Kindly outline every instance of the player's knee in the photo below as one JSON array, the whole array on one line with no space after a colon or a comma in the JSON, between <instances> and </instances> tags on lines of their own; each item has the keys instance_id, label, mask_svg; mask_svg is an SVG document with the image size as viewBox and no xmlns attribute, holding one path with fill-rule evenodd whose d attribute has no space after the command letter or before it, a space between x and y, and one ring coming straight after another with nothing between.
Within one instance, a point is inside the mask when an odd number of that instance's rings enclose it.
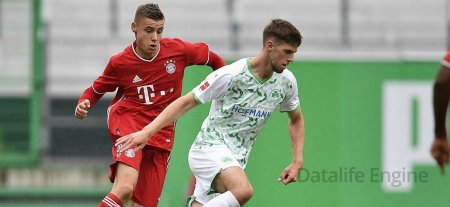
<instances>
[{"instance_id":1,"label":"player's knee","mask_svg":"<svg viewBox=\"0 0 450 207\"><path fill-rule=\"evenodd\" d=\"M115 187L115 191L117 192L118 196L124 199L128 200L131 196L134 190L134 186L132 184L124 183L125 184L120 184L116 186Z\"/></svg>"},{"instance_id":2,"label":"player's knee","mask_svg":"<svg viewBox=\"0 0 450 207\"><path fill-rule=\"evenodd\" d=\"M251 185L248 185L247 187L243 189L243 193L244 199L245 197L247 201L248 200L253 196L253 189Z\"/></svg>"},{"instance_id":3,"label":"player's knee","mask_svg":"<svg viewBox=\"0 0 450 207\"><path fill-rule=\"evenodd\" d=\"M234 192L232 192L241 205L248 201L253 195L253 188L250 184L246 184L244 185L243 185Z\"/></svg>"}]
</instances>

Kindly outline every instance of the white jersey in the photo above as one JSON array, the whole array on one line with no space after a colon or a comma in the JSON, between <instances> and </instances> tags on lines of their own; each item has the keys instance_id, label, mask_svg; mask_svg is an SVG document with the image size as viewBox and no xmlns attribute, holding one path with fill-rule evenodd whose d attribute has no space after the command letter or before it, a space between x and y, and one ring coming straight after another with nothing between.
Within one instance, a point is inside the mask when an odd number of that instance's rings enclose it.
<instances>
[{"instance_id":1,"label":"white jersey","mask_svg":"<svg viewBox=\"0 0 450 207\"><path fill-rule=\"evenodd\" d=\"M251 58L243 58L212 73L199 85L193 89L192 93L197 101L202 104L212 101L211 108L208 116L204 121L195 141L191 148L199 149L207 147L228 147L244 169L245 167L251 150L257 135L266 121L278 105L281 112L292 111L299 107L299 102L296 79L292 73L286 69L281 73L273 73L271 77L266 80L259 80L253 73L249 62Z\"/></svg>"}]
</instances>

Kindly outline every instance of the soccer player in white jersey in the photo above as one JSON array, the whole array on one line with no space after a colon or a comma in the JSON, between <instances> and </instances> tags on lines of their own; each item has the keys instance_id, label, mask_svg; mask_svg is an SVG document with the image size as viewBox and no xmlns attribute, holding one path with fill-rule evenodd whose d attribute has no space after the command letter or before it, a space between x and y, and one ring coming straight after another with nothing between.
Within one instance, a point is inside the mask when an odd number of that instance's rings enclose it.
<instances>
[{"instance_id":1,"label":"soccer player in white jersey","mask_svg":"<svg viewBox=\"0 0 450 207\"><path fill-rule=\"evenodd\" d=\"M256 57L244 58L213 72L199 85L189 93L181 97L172 103L152 122L141 130L118 139L116 144L122 144L121 152L134 147L135 152L143 148L151 136L161 128L172 122L197 105L212 101L211 108L208 116L205 120L189 152L189 165L197 180L193 196L188 201L188 206L193 207L201 206L208 207L233 207L245 204L252 196L253 190L244 170L251 150L257 135L264 124L276 107L282 112L287 112L289 118L288 127L292 145L293 155L292 161L282 172L278 180L285 184L297 181L303 162L304 128L304 122L299 103L297 84L295 77L286 67L292 61L302 40L300 32L289 22L281 19L274 19L265 28L263 34L263 49Z\"/></svg>"}]
</instances>

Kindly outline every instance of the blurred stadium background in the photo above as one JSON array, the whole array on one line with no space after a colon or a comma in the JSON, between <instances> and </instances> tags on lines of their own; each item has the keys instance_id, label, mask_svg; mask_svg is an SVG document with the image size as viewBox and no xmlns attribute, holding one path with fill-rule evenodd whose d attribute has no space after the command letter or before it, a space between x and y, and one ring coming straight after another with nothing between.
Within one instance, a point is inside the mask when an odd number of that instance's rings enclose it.
<instances>
[{"instance_id":1,"label":"blurred stadium background","mask_svg":"<svg viewBox=\"0 0 450 207\"><path fill-rule=\"evenodd\" d=\"M256 142L247 171L255 189L254 197L246 206L432 206L449 206L450 178L440 175L428 152L433 135L431 103L431 84L449 43L450 1L446 0L377 0L193 0L189 1L157 0L166 17L164 37L177 37L194 42L200 41L208 43L211 48L230 62L238 58L257 54L262 46L261 30L273 18L285 18L298 27L304 36L304 42L296 56L296 61L290 68L298 79L307 132L304 157L306 170L302 173L303 182L284 186L276 182L278 175L290 161L290 148L285 114L274 113ZM129 28L137 6L148 1L136 0L0 0L0 206L94 206L112 188L107 178L110 155L110 143L106 129L106 107L112 96L107 96L91 110L88 120L77 121L72 115L79 95L103 70L110 56L120 51L133 41L134 37ZM175 146L160 206L165 207L183 206L190 181L190 175L186 157L188 149L208 111L208 106L201 106L178 121ZM186 72L184 94L191 89L211 71L206 67L194 67ZM362 180L356 180L350 170L363 173ZM415 176L411 181L407 179L412 172ZM416 178L422 173L427 179Z\"/></svg>"}]
</instances>

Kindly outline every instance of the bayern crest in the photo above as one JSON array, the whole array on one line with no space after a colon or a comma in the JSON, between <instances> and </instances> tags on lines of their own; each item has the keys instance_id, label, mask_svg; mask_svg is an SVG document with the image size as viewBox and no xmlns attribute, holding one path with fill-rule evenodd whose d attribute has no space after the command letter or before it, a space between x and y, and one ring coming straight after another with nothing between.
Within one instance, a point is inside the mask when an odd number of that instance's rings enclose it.
<instances>
[{"instance_id":1,"label":"bayern crest","mask_svg":"<svg viewBox=\"0 0 450 207\"><path fill-rule=\"evenodd\" d=\"M168 62L167 60L165 64L164 64L166 68L167 73L172 74L176 71L176 67L175 62L174 60L169 60Z\"/></svg>"},{"instance_id":2,"label":"bayern crest","mask_svg":"<svg viewBox=\"0 0 450 207\"><path fill-rule=\"evenodd\" d=\"M131 158L135 157L135 153L133 149L129 149L125 151L125 155L130 158Z\"/></svg>"}]
</instances>

